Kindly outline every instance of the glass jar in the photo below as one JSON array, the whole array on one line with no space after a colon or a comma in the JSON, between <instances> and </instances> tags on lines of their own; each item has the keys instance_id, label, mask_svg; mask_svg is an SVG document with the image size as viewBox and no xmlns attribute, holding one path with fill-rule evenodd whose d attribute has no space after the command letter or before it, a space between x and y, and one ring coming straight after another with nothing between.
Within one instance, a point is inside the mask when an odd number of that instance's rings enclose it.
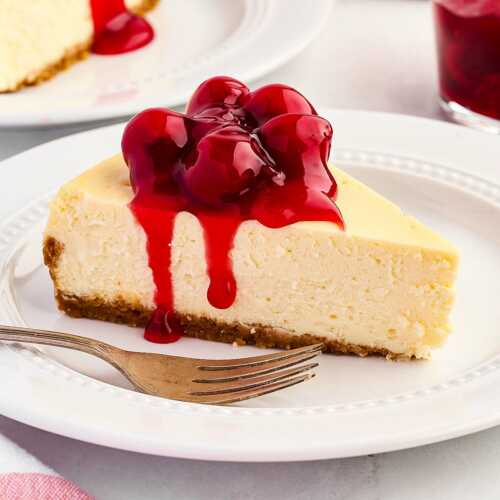
<instances>
[{"instance_id":1,"label":"glass jar","mask_svg":"<svg viewBox=\"0 0 500 500\"><path fill-rule=\"evenodd\" d=\"M440 85L441 106L449 116L457 122L495 132L500 133L500 0L434 0L434 12L438 57L438 65Z\"/></svg>"}]
</instances>

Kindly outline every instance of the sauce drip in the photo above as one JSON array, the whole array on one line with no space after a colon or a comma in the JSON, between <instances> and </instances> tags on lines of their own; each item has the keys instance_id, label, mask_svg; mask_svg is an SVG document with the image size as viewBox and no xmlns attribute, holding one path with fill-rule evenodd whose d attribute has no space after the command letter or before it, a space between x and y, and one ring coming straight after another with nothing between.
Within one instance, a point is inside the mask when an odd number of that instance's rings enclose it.
<instances>
[{"instance_id":1,"label":"sauce drip","mask_svg":"<svg viewBox=\"0 0 500 500\"><path fill-rule=\"evenodd\" d=\"M209 282L207 298L212 306L222 309L230 307L237 296L237 284L233 273L230 253L239 224L247 220L256 220L268 228L279 228L301 221L325 221L335 223L343 230L342 217L334 201L338 187L327 165L332 136L332 128L328 121L318 116L309 102L295 90L283 85L269 85L252 92L242 83L227 77L216 77L204 82L191 98L185 115L161 108L149 109L137 115L127 125L122 142L123 155L130 169L131 182L135 196L129 206L147 235L149 262L156 287L155 301L158 309L146 330L145 338L155 341L171 341L182 334L182 328L175 318L173 286L170 269L172 241L176 214L184 210L196 216L203 229ZM162 330L166 314L170 326Z\"/></svg>"},{"instance_id":2,"label":"sauce drip","mask_svg":"<svg viewBox=\"0 0 500 500\"><path fill-rule=\"evenodd\" d=\"M154 31L150 24L143 18L130 12L125 5L125 0L91 0L91 9L94 27L94 41L92 47L92 52L103 55L112 55L124 53L136 50L150 43L154 37Z\"/></svg>"}]
</instances>

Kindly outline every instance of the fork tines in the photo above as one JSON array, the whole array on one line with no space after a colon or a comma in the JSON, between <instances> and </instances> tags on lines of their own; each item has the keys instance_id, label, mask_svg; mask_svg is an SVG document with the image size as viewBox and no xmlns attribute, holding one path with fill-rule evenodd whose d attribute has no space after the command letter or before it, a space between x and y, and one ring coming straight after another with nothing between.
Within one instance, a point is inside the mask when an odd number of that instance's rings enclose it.
<instances>
[{"instance_id":1,"label":"fork tines","mask_svg":"<svg viewBox=\"0 0 500 500\"><path fill-rule=\"evenodd\" d=\"M194 378L190 394L197 402L209 404L222 404L236 402L270 393L308 380L316 376L311 370L318 366L317 362L301 364L311 360L321 353L324 344L313 345L282 352L249 358L210 361L210 364L198 366L199 378Z\"/></svg>"}]
</instances>

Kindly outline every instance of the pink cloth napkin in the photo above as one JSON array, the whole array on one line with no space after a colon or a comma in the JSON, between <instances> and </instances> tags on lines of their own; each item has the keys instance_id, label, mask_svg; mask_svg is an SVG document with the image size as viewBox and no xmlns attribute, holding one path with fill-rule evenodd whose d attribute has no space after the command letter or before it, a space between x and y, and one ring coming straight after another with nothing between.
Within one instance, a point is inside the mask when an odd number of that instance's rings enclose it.
<instances>
[{"instance_id":1,"label":"pink cloth napkin","mask_svg":"<svg viewBox=\"0 0 500 500\"><path fill-rule=\"evenodd\" d=\"M5 500L95 500L71 482L63 478L27 452L0 434L0 499Z\"/></svg>"}]
</instances>

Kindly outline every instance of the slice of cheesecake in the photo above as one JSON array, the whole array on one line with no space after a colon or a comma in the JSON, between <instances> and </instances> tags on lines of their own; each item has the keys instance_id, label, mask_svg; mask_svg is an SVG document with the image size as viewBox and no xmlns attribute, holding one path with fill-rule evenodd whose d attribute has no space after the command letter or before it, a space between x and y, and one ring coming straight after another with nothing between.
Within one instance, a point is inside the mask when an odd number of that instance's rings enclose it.
<instances>
[{"instance_id":1,"label":"slice of cheesecake","mask_svg":"<svg viewBox=\"0 0 500 500\"><path fill-rule=\"evenodd\" d=\"M113 19L123 24L123 15L126 7L136 14L142 14L154 6L158 0L83 0L0 0L0 92L13 92L27 85L34 85L50 78L58 72L87 55L94 41L97 31L104 33L109 27ZM114 29L115 33L119 30L116 25Z\"/></svg>"},{"instance_id":2,"label":"slice of cheesecake","mask_svg":"<svg viewBox=\"0 0 500 500\"><path fill-rule=\"evenodd\" d=\"M458 257L453 245L341 170L327 168L333 129L301 94L285 85L270 85L252 92L243 84L226 76L204 81L190 100L185 115L161 108L146 110L131 120L122 136L122 154L107 160L62 187L51 206L44 244L44 257L51 274L59 307L69 315L146 326L145 338L159 342L173 341L181 334L204 339L289 348L323 341L326 351L419 358L428 358L432 349L443 344L449 332L448 317L452 306Z\"/></svg>"},{"instance_id":3,"label":"slice of cheesecake","mask_svg":"<svg viewBox=\"0 0 500 500\"><path fill-rule=\"evenodd\" d=\"M215 309L207 300L208 281L202 228L196 218L187 212L177 215L173 241L172 272L176 311L184 324L187 335L205 339L287 348L322 341L329 351L427 358L433 348L441 346L449 333L448 318L454 295L453 285L458 261L457 252L451 244L411 217L404 215L398 207L340 170L333 169L338 185L337 203L345 222L345 232L329 222L300 222L278 229L268 228L255 221L244 222L238 230L231 255L238 291L234 304L226 309ZM155 285L148 260L146 235L128 206L133 198L128 169L121 156L115 156L86 172L63 187L52 204L45 236L44 256L53 280L59 307L69 315L144 326L155 309Z\"/></svg>"}]
</instances>

